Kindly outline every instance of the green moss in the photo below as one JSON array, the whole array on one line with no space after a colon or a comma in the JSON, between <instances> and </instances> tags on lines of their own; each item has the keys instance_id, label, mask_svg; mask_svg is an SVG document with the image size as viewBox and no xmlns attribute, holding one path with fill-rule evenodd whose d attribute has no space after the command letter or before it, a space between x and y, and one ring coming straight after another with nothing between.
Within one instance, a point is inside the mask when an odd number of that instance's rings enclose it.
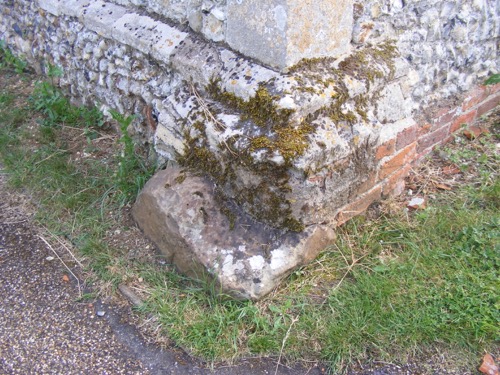
<instances>
[{"instance_id":1,"label":"green moss","mask_svg":"<svg viewBox=\"0 0 500 375\"><path fill-rule=\"evenodd\" d=\"M261 127L269 126L274 127L287 125L293 110L280 108L277 106L276 101L279 100L279 96L271 95L263 85L259 86L254 96L246 101L232 93L226 91L222 91L219 86L219 80L212 80L206 89L214 99L230 107L240 111L243 120L251 120L257 125Z\"/></svg>"},{"instance_id":2,"label":"green moss","mask_svg":"<svg viewBox=\"0 0 500 375\"><path fill-rule=\"evenodd\" d=\"M208 175L214 180L216 187L215 196L221 211L229 220L230 229L235 228L236 216L226 203L227 199L224 194L224 187L229 186L238 193L235 199L237 203L243 206L250 202L249 212L255 218L279 228L294 231L302 231L304 227L299 221L293 218L289 202L286 198L286 194L290 191L288 172L288 166L279 166L269 163L255 163L251 155L254 149L251 145L246 149L240 152L235 159L239 161L224 167L213 151L209 149L204 123L197 122L193 124L199 135L192 137L190 131L186 131L184 135L186 140L185 153L177 157L179 164L195 172ZM253 138L254 147L261 148L277 149L282 146L285 156L291 158L299 152L303 152L307 146L305 138L307 132L313 131L311 126L304 126L297 129L292 129L290 134L285 134L288 128L281 127L277 129L276 138L273 142L265 136ZM262 177L262 182L257 187L247 188L237 188L235 168L240 168L244 164L250 171ZM237 139L227 140L227 147L236 148L231 146ZM299 137L299 141L292 139L294 134ZM224 152L226 146L221 146L220 152Z\"/></svg>"},{"instance_id":3,"label":"green moss","mask_svg":"<svg viewBox=\"0 0 500 375\"><path fill-rule=\"evenodd\" d=\"M398 55L394 43L389 42L376 46L370 46L358 51L343 61L335 68L335 59L329 58L309 59L303 60L288 71L300 86L294 90L310 94L323 94L323 88L334 87L331 104L309 115L300 123L292 124L290 120L294 110L281 108L277 105L282 96L272 94L268 89L273 83L272 81L258 87L253 97L245 100L220 88L220 80L212 80L206 89L214 101L238 113L243 121L241 127L247 119L258 126L246 128L245 136L237 136L222 143L219 150L211 150L207 138L204 121L196 121L190 130L197 136L191 136L191 132L186 133L186 153L178 158L180 164L200 173L209 175L215 182L222 212L228 217L231 227L235 226L235 216L226 202L224 191L232 191L234 200L256 218L278 228L294 231L303 231L304 225L294 217L291 209L292 205L287 196L290 191L289 180L289 171L295 160L304 154L309 146L309 137L316 129L311 125L320 116L329 116L336 125L347 129L360 120L368 121L367 111L369 100L375 100L376 95L359 95L351 99L343 78L348 75L365 82L368 86L376 80L384 77L389 69L391 76L395 70L393 60ZM251 154L258 150L265 150L270 155L278 152L285 160L281 166L268 161L258 163ZM237 183L237 171L242 169L257 176L254 186L243 187ZM349 101L354 104L354 110L346 110L345 104ZM212 121L202 110L198 115L205 116L205 121ZM214 152L232 154L218 158ZM238 148L234 144L239 140Z\"/></svg>"},{"instance_id":4,"label":"green moss","mask_svg":"<svg viewBox=\"0 0 500 375\"><path fill-rule=\"evenodd\" d=\"M385 72L379 67L385 65L390 69L390 79L393 76L395 71L394 58L398 56L397 48L393 41L387 41L378 45L367 47L353 54L339 64L339 68L343 71L352 75L358 79L367 80L368 84L373 83L376 79L380 79L385 76Z\"/></svg>"},{"instance_id":5,"label":"green moss","mask_svg":"<svg viewBox=\"0 0 500 375\"><path fill-rule=\"evenodd\" d=\"M275 149L278 150L285 160L286 163L289 163L296 158L304 154L309 145L307 137L314 131L314 127L308 124L303 123L298 128L281 128L276 131L278 136L275 145Z\"/></svg>"},{"instance_id":6,"label":"green moss","mask_svg":"<svg viewBox=\"0 0 500 375\"><path fill-rule=\"evenodd\" d=\"M184 182L186 178L186 175L185 174L181 174L175 178L174 181L178 184L180 184Z\"/></svg>"},{"instance_id":7,"label":"green moss","mask_svg":"<svg viewBox=\"0 0 500 375\"><path fill-rule=\"evenodd\" d=\"M313 70L318 68L318 66L328 64L328 63L333 61L332 59L328 58L305 58L301 60L296 64L288 69L289 74L290 73L296 73L305 70Z\"/></svg>"},{"instance_id":8,"label":"green moss","mask_svg":"<svg viewBox=\"0 0 500 375\"><path fill-rule=\"evenodd\" d=\"M314 131L314 127L303 122L299 127L281 127L276 129L275 140L267 136L261 136L250 139L250 146L248 150L252 152L258 149L266 149L279 152L281 156L285 159L285 163L288 165L295 159L300 156L303 155L309 145L307 137Z\"/></svg>"},{"instance_id":9,"label":"green moss","mask_svg":"<svg viewBox=\"0 0 500 375\"><path fill-rule=\"evenodd\" d=\"M276 189L267 182L263 182L255 188L249 189L247 198L251 204L250 209L251 214L267 222L275 223L278 228L286 229L291 231L300 232L304 230L305 226L298 220L293 217L290 203L285 197L285 191L280 189ZM262 210L263 206L267 209Z\"/></svg>"},{"instance_id":10,"label":"green moss","mask_svg":"<svg viewBox=\"0 0 500 375\"><path fill-rule=\"evenodd\" d=\"M274 143L266 136L260 136L258 137L252 138L250 141L250 146L249 151L255 151L258 149L267 148L272 149Z\"/></svg>"}]
</instances>

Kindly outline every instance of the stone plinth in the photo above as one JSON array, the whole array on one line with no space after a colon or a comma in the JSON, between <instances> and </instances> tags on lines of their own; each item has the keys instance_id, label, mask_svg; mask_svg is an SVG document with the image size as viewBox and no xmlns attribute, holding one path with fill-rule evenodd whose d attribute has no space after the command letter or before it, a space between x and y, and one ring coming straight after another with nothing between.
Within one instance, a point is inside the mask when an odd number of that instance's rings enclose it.
<instances>
[{"instance_id":1,"label":"stone plinth","mask_svg":"<svg viewBox=\"0 0 500 375\"><path fill-rule=\"evenodd\" d=\"M353 20L352 0L247 0L229 0L227 6L227 21L226 40L230 46L247 56L257 59L265 64L281 69L292 66L302 59L341 55L349 51Z\"/></svg>"},{"instance_id":2,"label":"stone plinth","mask_svg":"<svg viewBox=\"0 0 500 375\"><path fill-rule=\"evenodd\" d=\"M147 236L156 243L168 260L176 265L179 270L192 277L199 278L209 276L215 280L219 288L237 298L257 300L269 293L291 272L298 267L312 261L334 238L334 229L320 225L315 225L300 233L280 231L258 222L234 206L234 216L228 215L228 211L223 211L217 202L215 184L208 178L191 174L187 175L181 168L170 167L157 173L145 186L133 208L134 218Z\"/></svg>"}]
</instances>

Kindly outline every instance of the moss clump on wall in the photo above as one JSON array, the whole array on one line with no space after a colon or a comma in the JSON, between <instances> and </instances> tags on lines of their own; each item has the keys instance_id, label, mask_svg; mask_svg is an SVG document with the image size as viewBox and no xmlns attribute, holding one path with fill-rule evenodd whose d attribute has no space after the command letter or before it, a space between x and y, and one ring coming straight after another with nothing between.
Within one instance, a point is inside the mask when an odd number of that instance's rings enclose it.
<instances>
[{"instance_id":1,"label":"moss clump on wall","mask_svg":"<svg viewBox=\"0 0 500 375\"><path fill-rule=\"evenodd\" d=\"M236 109L242 113L242 120L251 120L257 125L261 127L269 126L274 127L284 126L288 125L289 118L294 111L289 109L284 109L280 108L276 105L276 101L279 100L279 96L270 94L266 88L262 85L259 86L254 96L250 100L246 101L227 91L222 91L219 86L220 79L216 80L212 80L207 87L207 90L213 99L229 107Z\"/></svg>"},{"instance_id":2,"label":"moss clump on wall","mask_svg":"<svg viewBox=\"0 0 500 375\"><path fill-rule=\"evenodd\" d=\"M249 151L253 152L259 149L266 149L273 152L277 152L285 159L285 164L289 164L296 158L303 155L309 145L306 137L314 131L314 127L303 122L299 127L281 127L276 129L274 138L265 135L252 138L250 141Z\"/></svg>"},{"instance_id":3,"label":"moss clump on wall","mask_svg":"<svg viewBox=\"0 0 500 375\"><path fill-rule=\"evenodd\" d=\"M399 54L393 41L387 41L375 46L369 46L353 54L339 64L339 69L344 72L349 74L358 79L367 81L368 86L377 79L382 79L387 74L376 65L385 65L390 69L389 78L390 80L394 74L395 70L394 60Z\"/></svg>"},{"instance_id":4,"label":"moss clump on wall","mask_svg":"<svg viewBox=\"0 0 500 375\"><path fill-rule=\"evenodd\" d=\"M347 75L365 82L368 88L377 79L394 74L394 59L397 55L396 47L392 43L388 42L377 46L372 46L356 52L335 67L333 59L327 58L303 60L290 70L290 74L300 85L292 90L309 95L323 95L323 88L333 87L331 104L320 109L309 115L299 123L292 123L291 118L295 110L280 108L277 103L282 97L270 93L266 86L260 85L251 99L245 100L220 88L220 80L212 80L206 89L213 103L194 116L205 120L195 122L185 133L185 154L178 157L179 163L187 168L210 176L215 182L221 210L230 220L230 227L234 226L235 218L230 206L223 203L229 198L233 200L258 220L277 228L299 232L304 230L304 226L292 213L292 204L287 197L291 190L289 184L290 179L289 172L295 161L306 152L309 146L309 136L315 132L314 121L321 116L327 116L339 127L348 128L360 121L368 121L367 108L376 93L370 97L366 94L351 98L343 78ZM244 135L236 135L221 143L216 151L210 147L207 137L205 123L213 122L216 116L211 115L207 116L206 109L215 114L220 105L239 114L242 121L238 124L244 131ZM242 171L256 177L249 187L237 180L237 172ZM255 155L262 150L267 156L256 161ZM344 106L349 100L352 108ZM282 163L274 157L282 156ZM248 126L248 121L257 127ZM218 131L224 131L215 126ZM358 147L354 137L353 142Z\"/></svg>"},{"instance_id":5,"label":"moss clump on wall","mask_svg":"<svg viewBox=\"0 0 500 375\"><path fill-rule=\"evenodd\" d=\"M208 145L205 130L192 137L189 131L185 131L186 147L184 155L177 155L179 164L191 170L201 174L207 174L215 183L217 201L221 211L229 220L231 230L235 224L235 215L230 206L225 203L224 187L238 192L234 198L239 205L245 207L248 212L258 220L265 222L277 228L299 232L304 229L303 224L292 216L290 203L286 198L286 193L290 191L288 184L289 179L287 170L290 165L278 166L268 163L255 163L251 155L251 147L232 156L236 162L225 166ZM263 177L262 182L256 186L248 188L237 188L235 169L242 165L246 165L250 172ZM228 152L226 146L221 145L217 153ZM195 128L199 130L199 124Z\"/></svg>"}]
</instances>

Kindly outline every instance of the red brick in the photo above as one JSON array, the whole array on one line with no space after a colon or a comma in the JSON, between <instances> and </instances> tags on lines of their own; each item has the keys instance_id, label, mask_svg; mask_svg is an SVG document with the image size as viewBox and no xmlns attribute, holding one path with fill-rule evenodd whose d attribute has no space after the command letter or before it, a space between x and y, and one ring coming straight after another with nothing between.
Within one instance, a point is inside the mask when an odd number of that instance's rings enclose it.
<instances>
[{"instance_id":1,"label":"red brick","mask_svg":"<svg viewBox=\"0 0 500 375\"><path fill-rule=\"evenodd\" d=\"M405 129L399 133L398 132L396 143L396 150L399 150L407 146L415 141L417 137L418 129L419 128L418 124L416 124L412 126Z\"/></svg>"},{"instance_id":2,"label":"red brick","mask_svg":"<svg viewBox=\"0 0 500 375\"><path fill-rule=\"evenodd\" d=\"M354 189L350 195L350 199L357 197L363 194L374 187L377 181L377 173L375 172L371 172L368 176L368 178L357 187Z\"/></svg>"},{"instance_id":3,"label":"red brick","mask_svg":"<svg viewBox=\"0 0 500 375\"><path fill-rule=\"evenodd\" d=\"M396 141L395 139L391 139L378 147L377 151L375 156L377 161L385 157L393 154L395 150L395 145Z\"/></svg>"},{"instance_id":4,"label":"red brick","mask_svg":"<svg viewBox=\"0 0 500 375\"><path fill-rule=\"evenodd\" d=\"M435 146L441 143L445 143L449 137L450 133L450 126L443 126L443 127L433 132L426 135L426 136L422 137L418 140L418 144L417 151L419 154L423 151L427 149Z\"/></svg>"},{"instance_id":5,"label":"red brick","mask_svg":"<svg viewBox=\"0 0 500 375\"><path fill-rule=\"evenodd\" d=\"M403 149L392 158L384 163L380 168L379 173L379 180L382 180L407 164L411 163L411 161L415 158L416 150L416 144L414 143Z\"/></svg>"},{"instance_id":6,"label":"red brick","mask_svg":"<svg viewBox=\"0 0 500 375\"><path fill-rule=\"evenodd\" d=\"M380 199L382 190L381 186L377 185L369 191L361 196L357 199L351 203L343 207L339 212L337 219L337 224L340 225L344 223L353 217L362 213L374 202Z\"/></svg>"},{"instance_id":7,"label":"red brick","mask_svg":"<svg viewBox=\"0 0 500 375\"><path fill-rule=\"evenodd\" d=\"M490 132L488 130L486 127L476 126L469 126L463 133L466 137L472 140L480 136L481 134L486 133L486 134Z\"/></svg>"},{"instance_id":8,"label":"red brick","mask_svg":"<svg viewBox=\"0 0 500 375\"><path fill-rule=\"evenodd\" d=\"M439 109L438 109L436 114L436 118L442 117L443 116L449 113L451 113L449 112L455 109L451 107L444 107Z\"/></svg>"},{"instance_id":9,"label":"red brick","mask_svg":"<svg viewBox=\"0 0 500 375\"><path fill-rule=\"evenodd\" d=\"M433 147L429 147L429 148L419 151L414 164L419 164L424 161L424 157L425 159L434 149Z\"/></svg>"},{"instance_id":10,"label":"red brick","mask_svg":"<svg viewBox=\"0 0 500 375\"><path fill-rule=\"evenodd\" d=\"M432 128L432 125L428 123L426 123L421 126L418 132L418 137L420 137L430 132Z\"/></svg>"},{"instance_id":11,"label":"red brick","mask_svg":"<svg viewBox=\"0 0 500 375\"><path fill-rule=\"evenodd\" d=\"M472 110L460 116L455 120L451 126L450 131L450 133L453 133L460 129L464 124L469 125L473 123L476 117L477 111L478 110Z\"/></svg>"},{"instance_id":12,"label":"red brick","mask_svg":"<svg viewBox=\"0 0 500 375\"><path fill-rule=\"evenodd\" d=\"M462 111L466 111L471 108L482 102L487 96L488 95L488 91L486 87L484 86L479 86L470 91L469 95L464 101L462 105Z\"/></svg>"},{"instance_id":13,"label":"red brick","mask_svg":"<svg viewBox=\"0 0 500 375\"><path fill-rule=\"evenodd\" d=\"M434 119L432 131L441 128L441 127L450 123L454 120L457 114L457 108L455 108L448 110L445 114L439 115Z\"/></svg>"},{"instance_id":14,"label":"red brick","mask_svg":"<svg viewBox=\"0 0 500 375\"><path fill-rule=\"evenodd\" d=\"M498 105L500 104L500 93L499 93L489 98L481 104L479 106L477 110L477 116L481 116L485 114L493 109Z\"/></svg>"},{"instance_id":15,"label":"red brick","mask_svg":"<svg viewBox=\"0 0 500 375\"><path fill-rule=\"evenodd\" d=\"M404 189L405 183L404 179L408 175L412 168L410 164L408 164L387 178L383 185L383 197L398 195L402 193Z\"/></svg>"}]
</instances>

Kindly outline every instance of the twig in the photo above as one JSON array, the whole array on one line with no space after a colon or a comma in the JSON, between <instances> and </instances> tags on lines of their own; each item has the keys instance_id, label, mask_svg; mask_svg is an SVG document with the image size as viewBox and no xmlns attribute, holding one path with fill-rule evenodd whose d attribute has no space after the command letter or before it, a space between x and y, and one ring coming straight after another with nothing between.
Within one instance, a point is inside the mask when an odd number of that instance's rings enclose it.
<instances>
[{"instance_id":1,"label":"twig","mask_svg":"<svg viewBox=\"0 0 500 375\"><path fill-rule=\"evenodd\" d=\"M285 344L289 336L291 330L293 326L299 319L298 315L297 317L293 317L290 325L288 329L282 342L282 346L281 347L279 356L274 375L277 375L280 364L281 359Z\"/></svg>"},{"instance_id":2,"label":"twig","mask_svg":"<svg viewBox=\"0 0 500 375\"><path fill-rule=\"evenodd\" d=\"M54 156L56 155L65 153L70 151L74 149L80 145L75 145L77 146L72 147L67 150L59 150L53 153L47 157L33 164L36 166L41 163L48 160Z\"/></svg>"},{"instance_id":3,"label":"twig","mask_svg":"<svg viewBox=\"0 0 500 375\"><path fill-rule=\"evenodd\" d=\"M201 97L197 91L193 84L190 85L191 91L195 97L198 104L202 109L206 119L213 122L219 129L217 130L225 130L226 126L219 120L214 116L203 99ZM224 139L222 142L226 147L230 153L236 156L238 155L229 147L229 146Z\"/></svg>"},{"instance_id":4,"label":"twig","mask_svg":"<svg viewBox=\"0 0 500 375\"><path fill-rule=\"evenodd\" d=\"M142 305L143 301L129 288L125 285L121 283L118 287L118 288L122 294L124 296L134 305L137 307L141 305Z\"/></svg>"},{"instance_id":5,"label":"twig","mask_svg":"<svg viewBox=\"0 0 500 375\"><path fill-rule=\"evenodd\" d=\"M2 224L6 225L10 225L22 223L27 221L27 219L24 219L17 221L3 222Z\"/></svg>"},{"instance_id":6,"label":"twig","mask_svg":"<svg viewBox=\"0 0 500 375\"><path fill-rule=\"evenodd\" d=\"M84 267L82 264L71 251L58 237L51 232L45 227L44 228L45 230L62 245L71 256L78 265L83 269Z\"/></svg>"},{"instance_id":7,"label":"twig","mask_svg":"<svg viewBox=\"0 0 500 375\"><path fill-rule=\"evenodd\" d=\"M61 154L66 152L69 150L60 150L53 153L47 157L39 161L34 164L35 166L43 162L48 160L54 156L58 154Z\"/></svg>"},{"instance_id":8,"label":"twig","mask_svg":"<svg viewBox=\"0 0 500 375\"><path fill-rule=\"evenodd\" d=\"M39 235L38 236L50 249L56 256L70 273L76 280L78 285L79 293L79 297L83 296L82 295L82 292L80 282L78 278L77 277L66 264L57 253L53 248L46 240L43 236Z\"/></svg>"},{"instance_id":9,"label":"twig","mask_svg":"<svg viewBox=\"0 0 500 375\"><path fill-rule=\"evenodd\" d=\"M223 124L217 119L215 117L209 109L207 105L203 99L201 97L193 84L190 85L191 91L195 97L198 104L202 109L206 118L214 122L220 128L225 130L226 126Z\"/></svg>"},{"instance_id":10,"label":"twig","mask_svg":"<svg viewBox=\"0 0 500 375\"><path fill-rule=\"evenodd\" d=\"M330 294L337 290L340 286L349 273L350 273L356 264L368 255L368 253L364 255L357 259L354 258L354 253L351 254L351 257L352 261L350 265L347 260L347 259L344 255L339 249L340 252L345 261L348 266L347 270L342 277L336 286L332 289Z\"/></svg>"}]
</instances>

